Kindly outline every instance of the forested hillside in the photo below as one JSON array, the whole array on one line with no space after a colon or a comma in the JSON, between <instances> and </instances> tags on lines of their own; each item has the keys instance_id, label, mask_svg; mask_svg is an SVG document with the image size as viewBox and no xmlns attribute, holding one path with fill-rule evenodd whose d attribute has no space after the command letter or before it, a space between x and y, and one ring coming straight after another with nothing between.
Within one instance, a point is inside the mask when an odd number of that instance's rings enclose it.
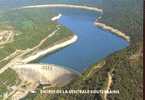
<instances>
[{"instance_id":1,"label":"forested hillside","mask_svg":"<svg viewBox=\"0 0 145 100\"><path fill-rule=\"evenodd\" d=\"M107 59L108 63L106 66L109 66L114 67L113 76L113 83L111 89L118 89L120 90L120 94L118 95L111 95L109 96L109 100L142 100L143 98L143 0L111 0L111 2L109 1L104 0L103 4L104 10L104 15L102 21L102 22L112 26L124 32L130 36L131 38L130 46L126 49L119 52L113 55Z\"/></svg>"}]
</instances>

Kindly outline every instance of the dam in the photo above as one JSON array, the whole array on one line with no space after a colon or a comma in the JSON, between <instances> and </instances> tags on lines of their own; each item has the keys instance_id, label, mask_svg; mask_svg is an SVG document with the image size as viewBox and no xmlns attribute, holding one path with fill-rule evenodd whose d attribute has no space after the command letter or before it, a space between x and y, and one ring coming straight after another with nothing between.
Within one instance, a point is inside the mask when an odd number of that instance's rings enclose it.
<instances>
[{"instance_id":1,"label":"dam","mask_svg":"<svg viewBox=\"0 0 145 100\"><path fill-rule=\"evenodd\" d=\"M30 81L34 83L44 84L48 84L52 86L52 87L54 86L58 86L56 87L61 86L59 87L63 86L68 83L74 78L79 75L79 73L70 69L65 69L67 68L62 67L52 64L22 64L18 65L20 64L16 65L11 69L15 70L21 80L26 81Z\"/></svg>"},{"instance_id":2,"label":"dam","mask_svg":"<svg viewBox=\"0 0 145 100\"><path fill-rule=\"evenodd\" d=\"M43 88L57 87L61 87L67 84L73 79L79 76L80 73L77 72L71 69L67 69L62 66L60 66L52 64L17 64L10 68L14 70L15 70L20 80L22 81L18 84L20 85L15 85L11 87L11 92L7 95L6 95L5 99L9 98L10 96L12 99L13 100L19 100L23 98L31 92L31 93L35 93L38 86L43 85Z\"/></svg>"}]
</instances>

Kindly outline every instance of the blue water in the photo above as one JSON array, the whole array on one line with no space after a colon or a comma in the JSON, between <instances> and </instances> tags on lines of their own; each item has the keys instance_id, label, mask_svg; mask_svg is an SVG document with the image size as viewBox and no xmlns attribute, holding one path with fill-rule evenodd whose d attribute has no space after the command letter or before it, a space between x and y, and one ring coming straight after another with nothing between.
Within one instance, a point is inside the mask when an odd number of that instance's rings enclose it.
<instances>
[{"instance_id":1,"label":"blue water","mask_svg":"<svg viewBox=\"0 0 145 100\"><path fill-rule=\"evenodd\" d=\"M67 27L68 28L78 36L78 41L75 43L59 51L46 56L40 60L40 63L48 63L55 64L71 68L80 72L82 72L87 68L98 61L98 60L102 59L112 53L128 46L128 43L124 40L109 32L102 30L98 28L93 24L98 14L91 11L90 10L89 14L87 10L87 15L85 11L79 11L80 12L79 14L77 9L76 13L75 11L71 13L61 12L63 15L58 22L59 23Z\"/></svg>"},{"instance_id":2,"label":"blue water","mask_svg":"<svg viewBox=\"0 0 145 100\"><path fill-rule=\"evenodd\" d=\"M113 34L98 28L93 24L96 19L100 14L96 12L78 9L52 9L49 8L49 12L50 11L57 13L63 13L63 17L57 22L65 26L78 36L78 41L72 45L71 45L52 54L48 55L40 60L40 63L49 63L56 64L70 68L82 72L91 65L95 63L99 60L102 59L112 53L128 46L128 43L122 39ZM42 2L39 0L33 1L35 0L24 0L18 1L20 0L15 0L8 2L6 2L10 0L4 0L0 1L0 11L4 9L9 9L21 6L30 5L40 4L59 3L79 4L93 6L101 7L102 4L102 0L82 0L84 1L78 0L59 0L53 1L55 0L42 0Z\"/></svg>"}]
</instances>

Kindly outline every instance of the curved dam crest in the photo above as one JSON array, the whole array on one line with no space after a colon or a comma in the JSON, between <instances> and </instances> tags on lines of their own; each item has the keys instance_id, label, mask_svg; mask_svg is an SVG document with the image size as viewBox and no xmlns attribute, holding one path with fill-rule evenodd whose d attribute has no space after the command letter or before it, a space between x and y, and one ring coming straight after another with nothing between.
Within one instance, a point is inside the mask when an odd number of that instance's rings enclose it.
<instances>
[{"instance_id":1,"label":"curved dam crest","mask_svg":"<svg viewBox=\"0 0 145 100\"><path fill-rule=\"evenodd\" d=\"M51 84L53 86L61 86L59 87L63 86L68 83L75 77L79 75L79 73L71 69L66 69L62 66L60 66L52 64L22 64L24 65L20 64L20 65L18 64L11 68L13 69L17 72L20 78L24 81L24 80L27 81L33 81L34 83L47 84ZM59 78L59 82L58 80Z\"/></svg>"}]
</instances>

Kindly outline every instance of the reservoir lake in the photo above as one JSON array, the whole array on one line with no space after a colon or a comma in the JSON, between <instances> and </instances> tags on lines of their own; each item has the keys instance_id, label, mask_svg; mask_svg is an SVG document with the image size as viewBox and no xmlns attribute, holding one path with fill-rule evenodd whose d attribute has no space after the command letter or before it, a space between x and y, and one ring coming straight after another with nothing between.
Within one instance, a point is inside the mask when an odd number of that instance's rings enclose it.
<instances>
[{"instance_id":1,"label":"reservoir lake","mask_svg":"<svg viewBox=\"0 0 145 100\"><path fill-rule=\"evenodd\" d=\"M51 9L51 11L56 13L60 13L63 15L62 16L58 21L58 23L66 27L72 31L72 32L78 36L78 40L75 43L60 50L51 54L49 54L41 59L40 59L39 63L55 64L63 66L67 68L70 68L77 71L82 73L84 71L93 64L107 56L117 51L127 47L128 46L128 42L117 36L116 35L109 32L96 27L94 24L95 20L99 17L101 16L101 14L97 12L85 10L77 9L69 9L71 8L65 9L66 8L62 9L63 8L59 9Z\"/></svg>"}]
</instances>

